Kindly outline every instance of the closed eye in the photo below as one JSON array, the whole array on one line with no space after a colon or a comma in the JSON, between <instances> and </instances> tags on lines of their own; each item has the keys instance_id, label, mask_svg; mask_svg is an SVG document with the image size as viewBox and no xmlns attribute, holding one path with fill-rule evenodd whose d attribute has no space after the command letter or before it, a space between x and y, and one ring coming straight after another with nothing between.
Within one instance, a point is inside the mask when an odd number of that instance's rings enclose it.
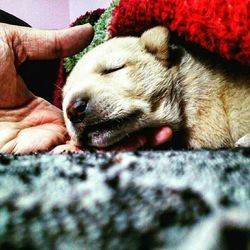
<instances>
[{"instance_id":1,"label":"closed eye","mask_svg":"<svg viewBox=\"0 0 250 250\"><path fill-rule=\"evenodd\" d=\"M109 74L124 68L126 66L124 65L121 66L108 69L104 69L102 73L103 74Z\"/></svg>"}]
</instances>

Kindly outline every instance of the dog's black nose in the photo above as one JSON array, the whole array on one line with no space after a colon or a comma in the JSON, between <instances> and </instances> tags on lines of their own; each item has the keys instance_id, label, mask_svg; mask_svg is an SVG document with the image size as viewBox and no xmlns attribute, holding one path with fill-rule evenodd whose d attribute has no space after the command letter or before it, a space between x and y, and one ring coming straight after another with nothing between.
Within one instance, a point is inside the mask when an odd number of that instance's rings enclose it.
<instances>
[{"instance_id":1,"label":"dog's black nose","mask_svg":"<svg viewBox=\"0 0 250 250\"><path fill-rule=\"evenodd\" d=\"M85 115L85 112L87 107L88 101L86 98L82 98L78 97L78 98L73 99L68 106L66 110L67 115L70 121L74 123L81 122Z\"/></svg>"}]
</instances>

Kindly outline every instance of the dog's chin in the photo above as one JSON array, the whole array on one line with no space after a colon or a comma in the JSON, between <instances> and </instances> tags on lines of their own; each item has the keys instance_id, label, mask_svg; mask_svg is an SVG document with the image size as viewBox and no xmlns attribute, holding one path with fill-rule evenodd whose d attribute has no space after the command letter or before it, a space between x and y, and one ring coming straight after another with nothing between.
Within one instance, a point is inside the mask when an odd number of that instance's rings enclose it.
<instances>
[{"instance_id":1,"label":"dog's chin","mask_svg":"<svg viewBox=\"0 0 250 250\"><path fill-rule=\"evenodd\" d=\"M137 130L137 126L133 126L133 124L129 123L131 124L126 124L108 127L101 127L97 129L93 129L92 127L87 127L84 131L80 137L80 141L81 145L89 147L102 148L106 148L112 146L121 142L124 138L129 136L129 134Z\"/></svg>"},{"instance_id":2,"label":"dog's chin","mask_svg":"<svg viewBox=\"0 0 250 250\"><path fill-rule=\"evenodd\" d=\"M80 144L86 145L90 147L103 148L109 147L115 144L120 142L125 137L127 133L125 131L124 133L120 131L110 130L111 131L106 130L104 131L96 131L85 133L84 132L84 136L81 139L82 143Z\"/></svg>"},{"instance_id":3,"label":"dog's chin","mask_svg":"<svg viewBox=\"0 0 250 250\"><path fill-rule=\"evenodd\" d=\"M106 148L118 143L128 136L132 133L136 131L141 129L135 118L135 121L131 115L126 118L110 120L103 122L88 126L88 125L83 128L85 129L80 129L76 130L77 137L80 144L83 148L89 147L102 148ZM78 127L81 128L81 126Z\"/></svg>"},{"instance_id":4,"label":"dog's chin","mask_svg":"<svg viewBox=\"0 0 250 250\"><path fill-rule=\"evenodd\" d=\"M102 119L98 116L97 119L87 122L87 118L84 122L80 122L75 124L71 124L72 131L74 131L75 136L79 145L83 148L95 147L96 148L106 148L118 143L121 141L131 133L141 128L138 123L141 117L141 113L139 111L135 111L125 116L115 117L116 118Z\"/></svg>"}]
</instances>

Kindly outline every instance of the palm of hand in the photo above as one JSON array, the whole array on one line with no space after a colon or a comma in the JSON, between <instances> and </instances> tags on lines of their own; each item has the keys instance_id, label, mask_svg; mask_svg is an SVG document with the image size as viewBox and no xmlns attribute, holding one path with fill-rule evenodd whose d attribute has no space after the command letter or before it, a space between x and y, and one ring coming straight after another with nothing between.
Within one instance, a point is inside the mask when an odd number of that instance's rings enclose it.
<instances>
[{"instance_id":1,"label":"palm of hand","mask_svg":"<svg viewBox=\"0 0 250 250\"><path fill-rule=\"evenodd\" d=\"M0 109L0 153L24 153L42 151L47 151L55 146L65 142L67 135L60 110L41 98L37 97L33 97L29 103L19 108L11 109Z\"/></svg>"}]
</instances>

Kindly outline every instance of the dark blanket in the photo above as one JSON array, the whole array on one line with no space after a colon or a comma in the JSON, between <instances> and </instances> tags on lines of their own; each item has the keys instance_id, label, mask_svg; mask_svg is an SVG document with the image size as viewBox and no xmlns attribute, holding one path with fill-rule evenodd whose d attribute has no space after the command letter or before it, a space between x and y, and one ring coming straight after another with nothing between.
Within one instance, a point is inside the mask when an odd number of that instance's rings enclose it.
<instances>
[{"instance_id":1,"label":"dark blanket","mask_svg":"<svg viewBox=\"0 0 250 250\"><path fill-rule=\"evenodd\" d=\"M181 249L199 250L214 249L250 249L250 150L239 150L229 151L169 151L126 153L49 155L45 154L18 156L0 156L0 249L87 249L93 250L104 249L113 250Z\"/></svg>"}]
</instances>

